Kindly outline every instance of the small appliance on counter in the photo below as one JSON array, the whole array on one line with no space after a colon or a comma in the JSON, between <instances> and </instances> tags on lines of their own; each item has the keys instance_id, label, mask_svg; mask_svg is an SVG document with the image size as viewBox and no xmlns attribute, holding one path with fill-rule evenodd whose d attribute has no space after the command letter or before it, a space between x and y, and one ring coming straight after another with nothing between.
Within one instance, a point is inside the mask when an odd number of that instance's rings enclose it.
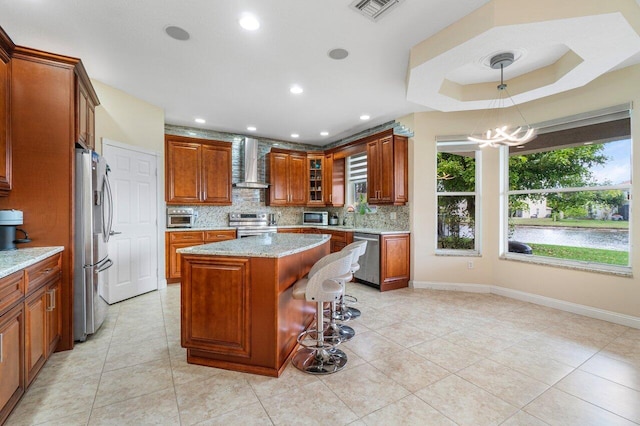
<instances>
[{"instance_id":1,"label":"small appliance on counter","mask_svg":"<svg viewBox=\"0 0 640 426\"><path fill-rule=\"evenodd\" d=\"M13 250L17 249L16 244L27 243L31 242L25 230L16 227L23 224L23 211L13 210L0 210L0 251ZM20 232L24 234L24 238L16 239L16 232Z\"/></svg>"},{"instance_id":2,"label":"small appliance on counter","mask_svg":"<svg viewBox=\"0 0 640 426\"><path fill-rule=\"evenodd\" d=\"M198 214L193 208L167 207L167 228L189 228L193 227L197 218Z\"/></svg>"},{"instance_id":3,"label":"small appliance on counter","mask_svg":"<svg viewBox=\"0 0 640 426\"><path fill-rule=\"evenodd\" d=\"M324 226L328 225L328 212L324 211L306 211L302 213L302 225L315 225Z\"/></svg>"},{"instance_id":4,"label":"small appliance on counter","mask_svg":"<svg viewBox=\"0 0 640 426\"><path fill-rule=\"evenodd\" d=\"M339 225L339 218L337 214L338 213L333 213L331 217L329 219L329 225L335 225L335 226Z\"/></svg>"}]
</instances>

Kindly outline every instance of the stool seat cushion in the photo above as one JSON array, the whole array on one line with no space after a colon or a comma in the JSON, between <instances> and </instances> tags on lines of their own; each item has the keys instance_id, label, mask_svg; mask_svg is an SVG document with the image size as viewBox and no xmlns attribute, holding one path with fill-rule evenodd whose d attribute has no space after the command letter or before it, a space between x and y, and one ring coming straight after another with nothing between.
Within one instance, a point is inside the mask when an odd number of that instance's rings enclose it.
<instances>
[{"instance_id":1,"label":"stool seat cushion","mask_svg":"<svg viewBox=\"0 0 640 426\"><path fill-rule=\"evenodd\" d=\"M294 299L303 300L306 298L306 293L307 285L309 280L305 277L300 279L294 284L293 288L293 292L292 296Z\"/></svg>"}]
</instances>

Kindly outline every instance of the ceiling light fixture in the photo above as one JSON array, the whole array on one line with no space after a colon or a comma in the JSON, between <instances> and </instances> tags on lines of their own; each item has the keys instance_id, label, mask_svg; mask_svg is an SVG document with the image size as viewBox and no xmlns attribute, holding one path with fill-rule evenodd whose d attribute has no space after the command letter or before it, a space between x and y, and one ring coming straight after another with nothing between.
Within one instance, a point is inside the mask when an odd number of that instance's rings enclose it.
<instances>
[{"instance_id":1,"label":"ceiling light fixture","mask_svg":"<svg viewBox=\"0 0 640 426\"><path fill-rule=\"evenodd\" d=\"M252 131L252 132L257 130L257 128L253 126L248 126L247 129L248 131Z\"/></svg>"},{"instance_id":2,"label":"ceiling light fixture","mask_svg":"<svg viewBox=\"0 0 640 426\"><path fill-rule=\"evenodd\" d=\"M291 85L290 92L293 94L300 94L304 92L303 88L298 85L293 85L292 87Z\"/></svg>"},{"instance_id":3,"label":"ceiling light fixture","mask_svg":"<svg viewBox=\"0 0 640 426\"><path fill-rule=\"evenodd\" d=\"M206 120L201 118L195 118L194 122L201 124L205 124L206 122Z\"/></svg>"},{"instance_id":4,"label":"ceiling light fixture","mask_svg":"<svg viewBox=\"0 0 640 426\"><path fill-rule=\"evenodd\" d=\"M329 132L325 131L320 132L320 135L323 136L328 136L329 134Z\"/></svg>"},{"instance_id":5,"label":"ceiling light fixture","mask_svg":"<svg viewBox=\"0 0 640 426\"><path fill-rule=\"evenodd\" d=\"M365 121L370 119L370 116L365 114L363 115L361 115L360 118L361 120Z\"/></svg>"},{"instance_id":6,"label":"ceiling light fixture","mask_svg":"<svg viewBox=\"0 0 640 426\"><path fill-rule=\"evenodd\" d=\"M507 124L503 124L479 134L475 130L468 136L468 140L478 143L480 148L486 147L513 146L522 145L532 140L536 135L535 129L529 125L518 107L507 90L507 85L504 81L504 68L510 65L514 62L514 54L510 52L505 52L493 56L490 60L490 65L492 69L500 69L500 83L497 87L498 91L498 97L490 102L489 108L485 111L484 118L475 128L487 128L479 126L488 120L484 120L491 115L497 119L491 123L503 123L501 115L503 108L513 105L524 124L515 128L511 127ZM505 104L506 99L504 96L505 92L511 105Z\"/></svg>"},{"instance_id":7,"label":"ceiling light fixture","mask_svg":"<svg viewBox=\"0 0 640 426\"><path fill-rule=\"evenodd\" d=\"M292 133L291 136L293 138L298 138L299 136L300 135L296 133Z\"/></svg>"},{"instance_id":8,"label":"ceiling light fixture","mask_svg":"<svg viewBox=\"0 0 640 426\"><path fill-rule=\"evenodd\" d=\"M248 31L254 31L260 28L260 23L256 17L247 13L240 18L239 23L242 28Z\"/></svg>"}]
</instances>

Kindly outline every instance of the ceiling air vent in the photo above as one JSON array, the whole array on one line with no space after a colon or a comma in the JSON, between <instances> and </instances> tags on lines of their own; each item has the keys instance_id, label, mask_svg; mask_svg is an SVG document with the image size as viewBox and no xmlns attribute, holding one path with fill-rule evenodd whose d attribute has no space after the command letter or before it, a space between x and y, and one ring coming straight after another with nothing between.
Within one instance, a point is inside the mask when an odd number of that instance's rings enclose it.
<instances>
[{"instance_id":1,"label":"ceiling air vent","mask_svg":"<svg viewBox=\"0 0 640 426\"><path fill-rule=\"evenodd\" d=\"M350 7L370 19L376 21L400 4L404 0L356 0L351 3Z\"/></svg>"}]
</instances>

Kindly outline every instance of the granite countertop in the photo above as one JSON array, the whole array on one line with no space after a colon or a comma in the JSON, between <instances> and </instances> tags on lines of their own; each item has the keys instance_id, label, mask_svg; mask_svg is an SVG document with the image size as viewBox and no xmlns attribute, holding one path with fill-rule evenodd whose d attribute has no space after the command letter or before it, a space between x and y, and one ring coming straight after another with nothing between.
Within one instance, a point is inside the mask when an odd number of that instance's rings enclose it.
<instances>
[{"instance_id":1,"label":"granite countertop","mask_svg":"<svg viewBox=\"0 0 640 426\"><path fill-rule=\"evenodd\" d=\"M330 239L330 235L324 234L285 234L272 233L259 236L255 236L184 248L176 250L181 254L191 254L200 255L223 256L260 257L278 258L308 250L321 245Z\"/></svg>"},{"instance_id":2,"label":"granite countertop","mask_svg":"<svg viewBox=\"0 0 640 426\"><path fill-rule=\"evenodd\" d=\"M397 230L373 228L355 228L347 226L330 226L308 225L278 225L277 229L306 228L310 228L325 229L335 231L341 231L365 233L381 235L392 234L407 234L411 232L408 230ZM223 226L210 226L206 227L182 228L167 228L167 232L178 232L199 231L222 230L235 230L235 227Z\"/></svg>"},{"instance_id":3,"label":"granite countertop","mask_svg":"<svg viewBox=\"0 0 640 426\"><path fill-rule=\"evenodd\" d=\"M20 270L28 267L52 255L63 251L64 247L60 246L55 246L51 247L46 247L24 248L16 250L4 251L0 251L0 278L4 277Z\"/></svg>"}]
</instances>

